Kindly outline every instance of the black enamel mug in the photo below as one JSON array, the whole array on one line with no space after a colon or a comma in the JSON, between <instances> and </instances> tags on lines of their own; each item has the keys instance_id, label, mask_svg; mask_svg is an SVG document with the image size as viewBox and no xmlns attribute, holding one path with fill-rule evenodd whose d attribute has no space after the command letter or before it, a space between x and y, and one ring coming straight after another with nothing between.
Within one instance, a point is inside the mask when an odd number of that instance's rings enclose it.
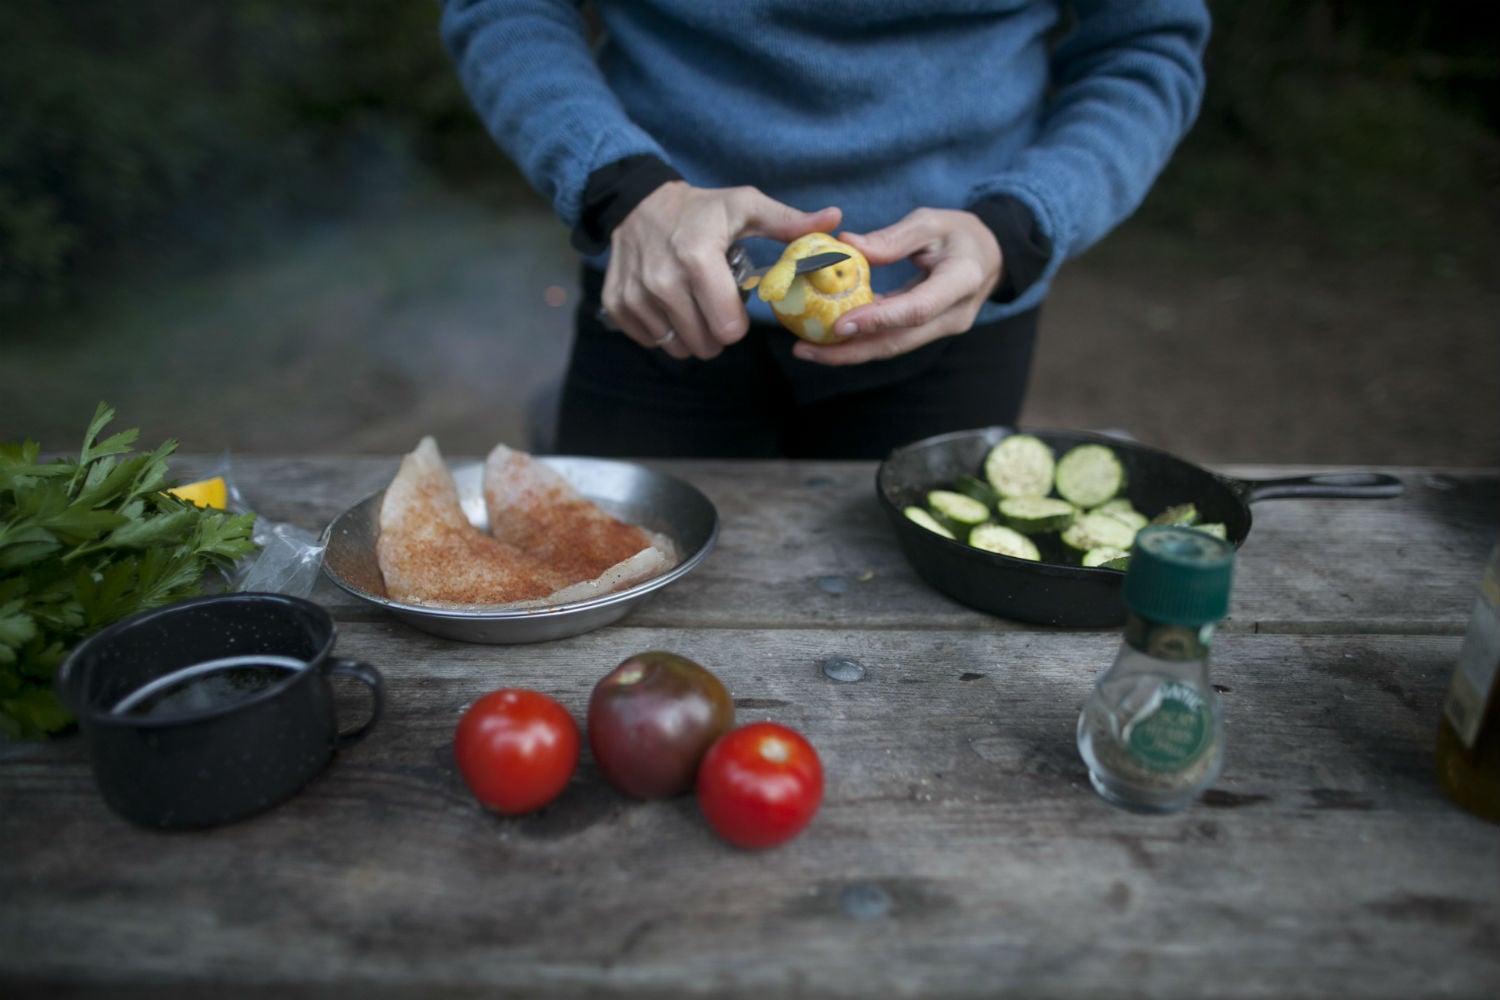
<instances>
[{"instance_id":1,"label":"black enamel mug","mask_svg":"<svg viewBox=\"0 0 1500 1000\"><path fill-rule=\"evenodd\" d=\"M61 702L76 716L88 748L98 786L108 805L125 818L152 828L210 827L255 815L295 795L329 763L335 749L361 739L378 720L384 701L383 678L372 665L333 657L336 631L328 612L312 602L280 594L240 593L191 599L141 613L104 628L79 644L60 667L54 685ZM354 728L339 729L330 678L334 676L352 677L370 687L371 707L368 717Z\"/></svg>"}]
</instances>

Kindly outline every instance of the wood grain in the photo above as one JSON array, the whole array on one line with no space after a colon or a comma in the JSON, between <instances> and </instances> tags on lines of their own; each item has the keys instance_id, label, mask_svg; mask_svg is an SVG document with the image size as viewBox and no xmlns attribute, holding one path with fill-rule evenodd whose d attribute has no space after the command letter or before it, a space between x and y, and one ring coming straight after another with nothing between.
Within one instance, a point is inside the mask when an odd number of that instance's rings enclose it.
<instances>
[{"instance_id":1,"label":"wood grain","mask_svg":"<svg viewBox=\"0 0 1500 1000\"><path fill-rule=\"evenodd\" d=\"M970 610L925 585L907 565L875 499L875 463L801 463L767 462L647 462L696 486L717 506L722 527L714 551L690 577L657 595L631 616L637 624L665 627L927 627L1024 630L1032 628ZM1500 484L1493 470L1389 469L1406 484L1403 497L1384 500L1264 500L1253 505L1254 526L1239 555L1229 631L1326 633L1344 631L1452 635L1463 631L1487 550L1500 527ZM396 469L395 459L241 459L248 500L267 517L318 532L347 507L384 486ZM1245 480L1343 469L1230 465L1215 471ZM360 616L365 610L326 582L316 596L342 614Z\"/></svg>"},{"instance_id":2,"label":"wood grain","mask_svg":"<svg viewBox=\"0 0 1500 1000\"><path fill-rule=\"evenodd\" d=\"M1265 501L1240 563L1233 618L1214 644L1213 674L1225 706L1227 759L1221 779L1190 809L1169 817L1143 817L1110 808L1092 792L1073 740L1078 708L1117 646L1115 633L1028 628L971 612L928 590L903 564L873 502L873 465L663 463L710 495L724 520L718 549L699 569L611 628L538 646L479 646L440 640L355 606L326 583L316 592L340 617L339 654L375 663L389 682L388 711L368 738L344 750L298 797L255 819L211 831L165 835L136 828L110 813L96 794L80 739L8 747L0 771L0 995L244 995L334 992L363 996L1369 996L1494 996L1500 976L1500 830L1449 805L1432 779L1432 737L1500 497L1494 472L1407 471L1408 494L1396 501ZM768 717L801 729L820 750L828 776L827 800L808 832L774 852L739 852L714 838L689 798L643 804L612 792L587 755L565 795L538 815L506 820L477 807L454 770L449 741L463 706L496 686L526 686L553 693L581 719L592 684L627 654L669 648L711 667L732 690L741 722ZM314 528L381 484L395 464L381 460L245 461L246 493L264 492L263 513ZM831 656L859 661L863 680L835 682L821 668ZM341 691L340 711L353 721L366 709L358 686Z\"/></svg>"}]
</instances>

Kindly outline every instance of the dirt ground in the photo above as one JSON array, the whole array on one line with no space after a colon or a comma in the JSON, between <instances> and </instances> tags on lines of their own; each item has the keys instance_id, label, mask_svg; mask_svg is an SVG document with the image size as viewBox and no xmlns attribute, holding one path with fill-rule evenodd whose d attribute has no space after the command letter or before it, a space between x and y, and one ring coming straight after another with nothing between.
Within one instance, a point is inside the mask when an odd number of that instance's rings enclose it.
<instances>
[{"instance_id":1,"label":"dirt ground","mask_svg":"<svg viewBox=\"0 0 1500 1000\"><path fill-rule=\"evenodd\" d=\"M0 440L36 439L48 450L73 450L97 401L117 407L117 428L140 426L144 446L175 437L185 452L290 454L328 452L401 453L430 432L450 455L482 453L497 441L534 445L530 417L565 363L576 284L574 259L562 227L539 205L487 210L449 194L424 189L376 206L358 218L296 228L267 249L236 259L144 275L79 309L0 330ZM1023 423L1034 427L1116 429L1200 463L1271 462L1323 465L1496 466L1500 459L1500 283L1437 277L1413 281L1386 264L1321 266L1285 246L1237 246L1232 255L1184 245L1128 225L1065 269L1044 312L1042 338Z\"/></svg>"}]
</instances>

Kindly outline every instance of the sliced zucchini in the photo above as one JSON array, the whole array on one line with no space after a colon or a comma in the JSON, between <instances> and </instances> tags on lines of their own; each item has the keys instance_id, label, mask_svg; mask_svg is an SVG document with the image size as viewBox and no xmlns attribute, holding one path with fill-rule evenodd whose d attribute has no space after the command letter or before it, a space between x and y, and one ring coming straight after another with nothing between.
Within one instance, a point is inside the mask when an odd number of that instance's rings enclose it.
<instances>
[{"instance_id":1,"label":"sliced zucchini","mask_svg":"<svg viewBox=\"0 0 1500 1000\"><path fill-rule=\"evenodd\" d=\"M1090 513L1077 517L1069 527L1062 532L1061 539L1065 545L1081 554L1096 548L1114 548L1128 551L1133 543L1136 532L1118 520L1107 515Z\"/></svg>"},{"instance_id":2,"label":"sliced zucchini","mask_svg":"<svg viewBox=\"0 0 1500 1000\"><path fill-rule=\"evenodd\" d=\"M992 509L996 506L999 498L993 487L982 479L972 475L962 474L955 478L954 489L979 501Z\"/></svg>"},{"instance_id":3,"label":"sliced zucchini","mask_svg":"<svg viewBox=\"0 0 1500 1000\"><path fill-rule=\"evenodd\" d=\"M941 489L928 491L927 504L932 512L949 521L962 525L972 526L984 523L990 518L990 508L972 497L956 491Z\"/></svg>"},{"instance_id":4,"label":"sliced zucchini","mask_svg":"<svg viewBox=\"0 0 1500 1000\"><path fill-rule=\"evenodd\" d=\"M1190 526L1194 529L1212 535L1217 538L1227 541L1227 527L1224 523L1214 522L1209 523L1196 523Z\"/></svg>"},{"instance_id":5,"label":"sliced zucchini","mask_svg":"<svg viewBox=\"0 0 1500 1000\"><path fill-rule=\"evenodd\" d=\"M1064 500L1047 497L1013 497L1001 500L997 508L1006 525L1026 535L1032 535L1063 530L1071 523L1077 511L1071 504Z\"/></svg>"},{"instance_id":6,"label":"sliced zucchini","mask_svg":"<svg viewBox=\"0 0 1500 1000\"><path fill-rule=\"evenodd\" d=\"M1001 498L1027 496L1043 497L1049 494L1053 487L1055 459L1051 448L1034 435L1011 434L992 447L985 458L983 470L986 479Z\"/></svg>"},{"instance_id":7,"label":"sliced zucchini","mask_svg":"<svg viewBox=\"0 0 1500 1000\"><path fill-rule=\"evenodd\" d=\"M1192 526L1198 522L1198 512L1195 504L1189 502L1168 507L1149 521L1152 526Z\"/></svg>"},{"instance_id":8,"label":"sliced zucchini","mask_svg":"<svg viewBox=\"0 0 1500 1000\"><path fill-rule=\"evenodd\" d=\"M903 511L904 515L914 523L943 537L957 541L955 534L937 521L929 511L914 505L905 507Z\"/></svg>"},{"instance_id":9,"label":"sliced zucchini","mask_svg":"<svg viewBox=\"0 0 1500 1000\"><path fill-rule=\"evenodd\" d=\"M1115 514L1122 512L1135 512L1136 510L1131 500L1127 497L1119 496L1093 508L1092 513Z\"/></svg>"},{"instance_id":10,"label":"sliced zucchini","mask_svg":"<svg viewBox=\"0 0 1500 1000\"><path fill-rule=\"evenodd\" d=\"M1123 488L1125 481L1124 468L1112 450L1100 444L1090 443L1074 446L1057 461L1055 474L1057 494L1082 508L1094 508L1118 496Z\"/></svg>"},{"instance_id":11,"label":"sliced zucchini","mask_svg":"<svg viewBox=\"0 0 1500 1000\"><path fill-rule=\"evenodd\" d=\"M1128 499L1119 498L1095 508L1091 513L1112 517L1137 531L1149 524L1149 520L1146 516L1135 510Z\"/></svg>"},{"instance_id":12,"label":"sliced zucchini","mask_svg":"<svg viewBox=\"0 0 1500 1000\"><path fill-rule=\"evenodd\" d=\"M1098 567L1123 570L1128 564L1130 557L1129 551L1111 547L1096 547L1085 552L1080 563L1085 567Z\"/></svg>"},{"instance_id":13,"label":"sliced zucchini","mask_svg":"<svg viewBox=\"0 0 1500 1000\"><path fill-rule=\"evenodd\" d=\"M1035 544L1023 534L1002 525L991 523L975 527L969 534L968 541L971 546L994 553L1032 561L1040 561L1040 553Z\"/></svg>"}]
</instances>

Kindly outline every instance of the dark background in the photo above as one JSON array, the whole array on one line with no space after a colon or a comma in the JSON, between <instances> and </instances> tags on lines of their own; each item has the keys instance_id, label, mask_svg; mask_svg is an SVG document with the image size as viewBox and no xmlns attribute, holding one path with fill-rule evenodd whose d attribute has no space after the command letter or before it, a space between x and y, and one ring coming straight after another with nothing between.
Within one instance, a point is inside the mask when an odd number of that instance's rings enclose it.
<instances>
[{"instance_id":1,"label":"dark background","mask_svg":"<svg viewBox=\"0 0 1500 1000\"><path fill-rule=\"evenodd\" d=\"M231 2L68 0L0 6L0 440L39 439L47 449L73 449L99 399L118 406L120 424L206 452L404 451L429 432L452 454L480 452L499 439L532 446L530 418L565 358L576 267L561 227L482 133L438 41L432 0L242 0ZM1500 462L1500 21L1493 2L1220 0L1207 64L1210 84L1200 121L1138 215L1065 271L1044 314L1044 340L1024 421L1035 426L1118 428L1201 461L1494 465Z\"/></svg>"}]
</instances>

